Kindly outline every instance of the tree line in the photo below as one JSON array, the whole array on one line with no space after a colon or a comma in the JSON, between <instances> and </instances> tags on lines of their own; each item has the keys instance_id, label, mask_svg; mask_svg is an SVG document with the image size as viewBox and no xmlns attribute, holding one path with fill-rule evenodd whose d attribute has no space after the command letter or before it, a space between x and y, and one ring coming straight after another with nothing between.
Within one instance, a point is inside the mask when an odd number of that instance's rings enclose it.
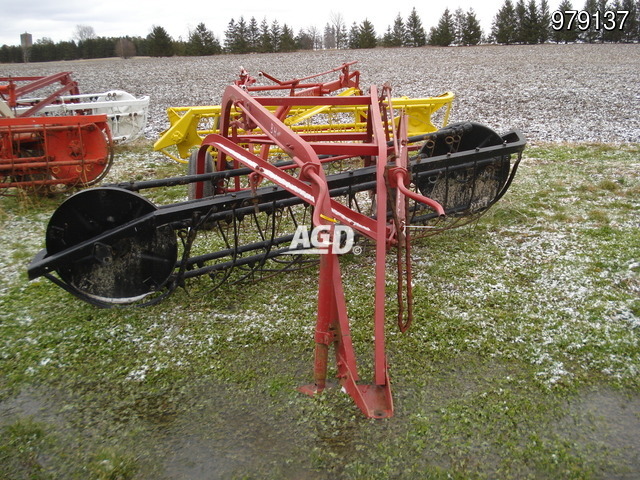
<instances>
[{"instance_id":1,"label":"tree line","mask_svg":"<svg viewBox=\"0 0 640 480\"><path fill-rule=\"evenodd\" d=\"M230 53L264 53L327 49L351 49L385 47L406 47L466 45L476 45L482 43L511 44L532 44L550 42L640 42L640 0L586 0L580 12L572 6L571 0L562 0L557 9L563 17L551 11L547 0L505 0L493 19L491 30L484 33L473 8L465 12L459 8L452 12L447 8L434 27L426 31L415 7L405 19L399 14L380 36L368 19L347 25L340 13L332 13L322 31L314 26L294 32L293 28L276 20L269 22L266 18L259 22L253 16L248 20L243 17L230 20L221 40L201 22L189 32L187 40L173 39L162 26L153 26L147 37L97 37L92 27L78 25L73 40L55 43L49 38L38 39L26 52L19 46L3 45L0 49L0 63L35 62L113 57L152 56L197 56ZM603 28L602 24L595 21L587 24L569 20L567 12L593 13L625 11L624 23L612 28ZM558 21L562 21L562 28L558 28Z\"/></svg>"}]
</instances>

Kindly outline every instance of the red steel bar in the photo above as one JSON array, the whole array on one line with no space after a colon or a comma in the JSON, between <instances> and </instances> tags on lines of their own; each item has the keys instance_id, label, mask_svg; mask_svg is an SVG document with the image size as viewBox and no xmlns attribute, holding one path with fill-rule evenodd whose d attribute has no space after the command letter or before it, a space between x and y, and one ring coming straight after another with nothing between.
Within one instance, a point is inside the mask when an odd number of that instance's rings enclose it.
<instances>
[{"instance_id":1,"label":"red steel bar","mask_svg":"<svg viewBox=\"0 0 640 480\"><path fill-rule=\"evenodd\" d=\"M72 80L70 71L59 73L41 77L0 77L0 82L8 82L8 85L0 85L0 95L3 97L7 96L8 107L13 108L21 104L20 98L27 94L54 84L59 82L62 86L55 91L39 101L28 110L18 115L21 117L28 117L33 115L49 104L55 103L59 101L59 97L65 94L75 95L79 95L78 83ZM23 85L17 85L17 82L29 82Z\"/></svg>"},{"instance_id":2,"label":"red steel bar","mask_svg":"<svg viewBox=\"0 0 640 480\"><path fill-rule=\"evenodd\" d=\"M220 134L209 135L204 140L198 154L198 162L204 162L207 150L217 149L219 165L226 165L227 157L252 169L257 174L269 180L314 206L313 222L315 226L328 225L332 236L334 222L340 222L353 228L376 241L374 336L374 378L372 384L364 385L357 383L359 379L351 337L338 256L332 252L321 256L318 290L318 308L315 337L314 384L300 388L307 394L316 394L325 389L329 346L334 345L339 378L342 385L358 406L367 416L381 418L393 416L393 403L389 380L385 346L385 264L387 247L391 241L392 231L387 222L387 195L386 174L388 139L381 112L384 108L376 88L372 86L370 95L357 97L352 103L368 106L369 132L362 139L364 143L331 144L332 135L325 135L326 143L312 144L291 130L275 115L266 109L261 98L257 99L240 87L233 85L226 88L221 104ZM376 191L377 213L374 219L353 210L330 198L326 179L317 150L326 152L328 145L332 145L331 152L356 154L377 159L377 181ZM242 130L250 130L249 126L260 128L263 134L251 134L252 144L275 144L291 157L299 170L298 178L272 165L268 161L237 144L241 140L233 134L238 121ZM306 104L309 97L283 97L279 104L288 109L295 105ZM241 118L232 126L231 108L242 113ZM323 104L331 104L332 98L323 97Z\"/></svg>"}]
</instances>

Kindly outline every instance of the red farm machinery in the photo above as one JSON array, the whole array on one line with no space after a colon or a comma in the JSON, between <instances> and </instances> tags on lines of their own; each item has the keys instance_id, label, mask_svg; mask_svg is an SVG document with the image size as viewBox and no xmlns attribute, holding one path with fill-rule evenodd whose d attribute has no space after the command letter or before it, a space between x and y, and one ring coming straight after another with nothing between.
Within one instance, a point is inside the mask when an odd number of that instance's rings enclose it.
<instances>
[{"instance_id":1,"label":"red farm machinery","mask_svg":"<svg viewBox=\"0 0 640 480\"><path fill-rule=\"evenodd\" d=\"M470 222L477 218L502 197L512 182L526 142L516 129L500 135L484 125L471 122L434 127L431 122L421 131L412 125L410 101L392 98L390 86L371 86L365 94L359 89L359 73L346 64L328 73L338 73L339 79L320 83L315 76L283 82L268 76L275 84L260 88L244 70L238 82L227 87L218 108L174 116L170 141L155 148L187 144L197 147L193 155L185 147L180 156L190 158L190 174L180 177L124 183L83 190L68 198L52 215L46 233L46 246L29 265L29 278L45 277L85 301L101 307L155 304L194 277L209 276L215 287L225 287L278 271L287 271L312 262L319 264L313 383L299 389L313 396L326 388L330 349L334 350L337 375L341 385L367 417L384 418L394 415L385 344L388 323L385 317L386 260L393 251L397 269L398 327L404 332L412 321L412 240ZM364 244L374 253L372 304L373 362L372 380L364 382L359 377L339 258L348 250ZM157 206L138 192L177 185L190 185L189 200ZM451 103L438 98L421 100L430 116ZM183 119L182 128L173 127Z\"/></svg>"},{"instance_id":2,"label":"red farm machinery","mask_svg":"<svg viewBox=\"0 0 640 480\"><path fill-rule=\"evenodd\" d=\"M99 182L107 173L113 161L113 143L131 140L141 134L146 122L149 97L136 98L126 92L116 90L95 94L81 94L77 83L68 71L47 76L9 77L0 77L0 188L3 193L15 188L42 191L61 190L73 186L88 186ZM31 97L36 91L41 96Z\"/></svg>"}]
</instances>

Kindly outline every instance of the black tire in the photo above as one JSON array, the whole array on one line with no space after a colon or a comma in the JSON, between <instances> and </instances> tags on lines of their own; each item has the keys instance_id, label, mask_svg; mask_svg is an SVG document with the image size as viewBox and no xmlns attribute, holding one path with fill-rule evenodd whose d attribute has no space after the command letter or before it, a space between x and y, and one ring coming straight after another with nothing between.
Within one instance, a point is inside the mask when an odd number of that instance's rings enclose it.
<instances>
[{"instance_id":1,"label":"black tire","mask_svg":"<svg viewBox=\"0 0 640 480\"><path fill-rule=\"evenodd\" d=\"M188 171L188 175L193 175L197 174L197 160L198 150L196 150L189 156ZM214 196L214 187L211 181L205 181L203 184L203 198ZM205 166L205 172L198 172L201 173L211 173L214 171L213 158L209 153L206 153ZM190 183L188 186L188 200L196 200L196 183Z\"/></svg>"}]
</instances>

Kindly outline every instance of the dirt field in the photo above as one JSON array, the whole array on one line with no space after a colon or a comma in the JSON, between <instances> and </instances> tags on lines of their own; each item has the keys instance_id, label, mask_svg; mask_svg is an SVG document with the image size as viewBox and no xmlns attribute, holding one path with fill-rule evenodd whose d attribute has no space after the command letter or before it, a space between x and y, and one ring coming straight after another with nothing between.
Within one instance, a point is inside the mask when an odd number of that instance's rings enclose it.
<instances>
[{"instance_id":1,"label":"dirt field","mask_svg":"<svg viewBox=\"0 0 640 480\"><path fill-rule=\"evenodd\" d=\"M490 46L450 48L386 49L306 52L282 54L236 55L197 57L114 59L33 64L0 65L0 75L37 75L71 70L83 93L90 93L122 88L134 95L151 95L151 113L146 136L154 140L168 125L165 108L175 106L218 104L224 88L235 79L241 66L254 75L261 70L282 79L301 77L336 67L347 61L358 61L363 87L390 82L395 96L430 97L451 90L457 97L452 121L476 121L484 123L501 132L515 127L522 130L530 141L579 142L636 142L640 140L640 84L637 78L640 67L640 45L607 44L603 45Z\"/></svg>"}]
</instances>

